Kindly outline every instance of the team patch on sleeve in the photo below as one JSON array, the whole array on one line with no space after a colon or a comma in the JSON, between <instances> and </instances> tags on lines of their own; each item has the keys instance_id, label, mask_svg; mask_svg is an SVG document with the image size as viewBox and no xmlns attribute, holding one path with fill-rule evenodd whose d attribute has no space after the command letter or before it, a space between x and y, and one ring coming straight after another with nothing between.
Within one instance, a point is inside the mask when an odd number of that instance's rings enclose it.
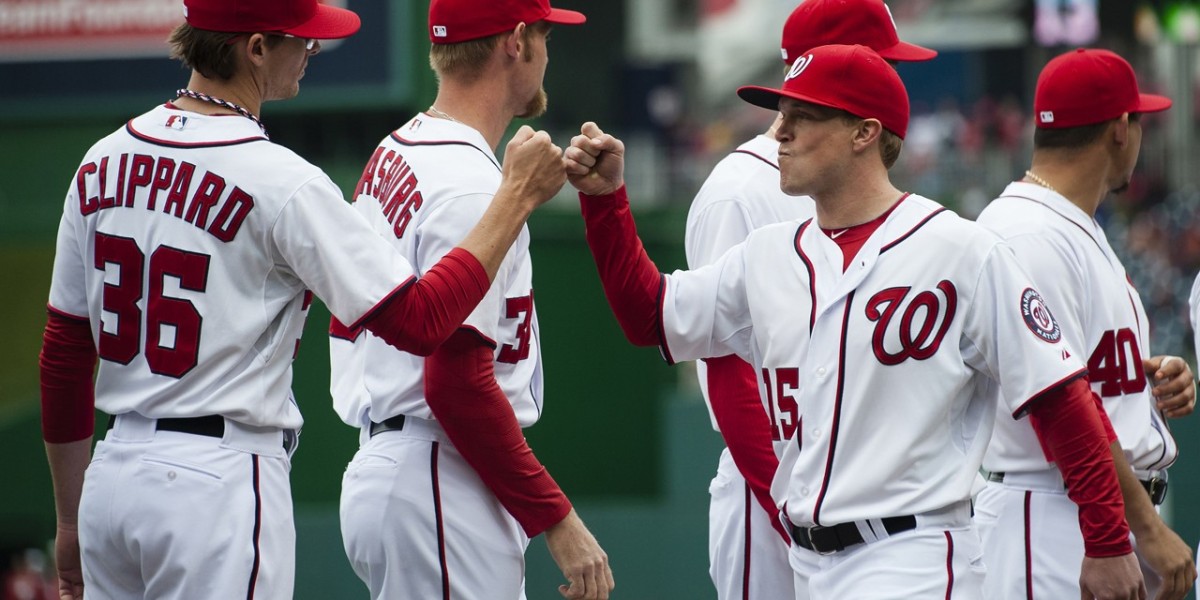
<instances>
[{"instance_id":1,"label":"team patch on sleeve","mask_svg":"<svg viewBox=\"0 0 1200 600\"><path fill-rule=\"evenodd\" d=\"M1022 316L1027 326L1034 334L1045 342L1053 344L1059 342L1062 337L1060 328L1041 295L1035 290L1027 287L1022 294L1021 303Z\"/></svg>"}]
</instances>

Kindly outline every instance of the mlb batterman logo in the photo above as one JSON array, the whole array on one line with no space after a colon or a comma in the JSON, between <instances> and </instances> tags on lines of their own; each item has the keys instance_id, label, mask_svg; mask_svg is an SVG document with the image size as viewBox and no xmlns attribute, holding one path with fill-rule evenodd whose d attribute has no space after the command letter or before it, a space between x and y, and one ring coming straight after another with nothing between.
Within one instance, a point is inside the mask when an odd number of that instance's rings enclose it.
<instances>
[{"instance_id":1,"label":"mlb batterman logo","mask_svg":"<svg viewBox=\"0 0 1200 600\"><path fill-rule=\"evenodd\" d=\"M447 37L447 27L439 25L432 26L433 33L435 37Z\"/></svg>"},{"instance_id":2,"label":"mlb batterman logo","mask_svg":"<svg viewBox=\"0 0 1200 600\"><path fill-rule=\"evenodd\" d=\"M1053 123L1055 119L1053 111L1041 111L1039 114L1040 121L1043 123Z\"/></svg>"},{"instance_id":3,"label":"mlb batterman logo","mask_svg":"<svg viewBox=\"0 0 1200 600\"><path fill-rule=\"evenodd\" d=\"M811 53L796 59L792 65L784 80L786 82L800 75L808 66L812 62L813 56Z\"/></svg>"},{"instance_id":4,"label":"mlb batterman logo","mask_svg":"<svg viewBox=\"0 0 1200 600\"><path fill-rule=\"evenodd\" d=\"M1028 328L1042 340L1052 344L1059 342L1062 336L1060 328L1040 294L1032 288L1026 288L1022 295L1021 304L1022 316Z\"/></svg>"}]
</instances>

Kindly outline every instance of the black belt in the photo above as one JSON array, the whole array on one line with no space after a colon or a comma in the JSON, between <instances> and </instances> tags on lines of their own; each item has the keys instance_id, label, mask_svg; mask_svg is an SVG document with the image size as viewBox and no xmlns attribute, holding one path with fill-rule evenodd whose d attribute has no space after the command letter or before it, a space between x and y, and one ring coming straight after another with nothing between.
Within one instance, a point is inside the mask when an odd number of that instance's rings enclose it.
<instances>
[{"instance_id":1,"label":"black belt","mask_svg":"<svg viewBox=\"0 0 1200 600\"><path fill-rule=\"evenodd\" d=\"M808 528L790 525L792 538L797 545L820 554L831 554L865 542L855 522L848 522L830 526L816 526ZM916 525L915 516L909 515L881 519L885 531L891 535L914 529Z\"/></svg>"},{"instance_id":2,"label":"black belt","mask_svg":"<svg viewBox=\"0 0 1200 600\"><path fill-rule=\"evenodd\" d=\"M218 415L208 415L208 416L185 418L161 418L156 420L156 431L172 431L219 438L224 436L225 423L224 418ZM115 426L116 414L109 417L107 429L111 430Z\"/></svg>"},{"instance_id":3,"label":"black belt","mask_svg":"<svg viewBox=\"0 0 1200 600\"><path fill-rule=\"evenodd\" d=\"M400 414L384 420L383 422L371 422L369 429L369 436L373 437L378 434L389 431L399 431L403 429L406 419L406 415Z\"/></svg>"},{"instance_id":4,"label":"black belt","mask_svg":"<svg viewBox=\"0 0 1200 600\"><path fill-rule=\"evenodd\" d=\"M1152 504L1156 506L1161 505L1165 499L1168 486L1167 479L1155 476L1145 480L1139 479L1139 481L1150 497ZM988 473L988 481L1000 483L1004 482L1005 472Z\"/></svg>"}]
</instances>

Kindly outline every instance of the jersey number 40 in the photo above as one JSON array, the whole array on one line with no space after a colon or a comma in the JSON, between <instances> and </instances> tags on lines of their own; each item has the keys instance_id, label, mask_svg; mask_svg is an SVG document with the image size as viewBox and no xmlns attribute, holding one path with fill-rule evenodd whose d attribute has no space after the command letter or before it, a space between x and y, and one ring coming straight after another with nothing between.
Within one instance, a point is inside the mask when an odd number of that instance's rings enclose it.
<instances>
[{"instance_id":1,"label":"jersey number 40","mask_svg":"<svg viewBox=\"0 0 1200 600\"><path fill-rule=\"evenodd\" d=\"M1105 331L1088 361L1088 379L1094 383L1101 383L1100 392L1101 397L1110 397L1141 392L1147 387L1147 381L1143 372L1142 359L1135 334L1130 328Z\"/></svg>"}]
</instances>

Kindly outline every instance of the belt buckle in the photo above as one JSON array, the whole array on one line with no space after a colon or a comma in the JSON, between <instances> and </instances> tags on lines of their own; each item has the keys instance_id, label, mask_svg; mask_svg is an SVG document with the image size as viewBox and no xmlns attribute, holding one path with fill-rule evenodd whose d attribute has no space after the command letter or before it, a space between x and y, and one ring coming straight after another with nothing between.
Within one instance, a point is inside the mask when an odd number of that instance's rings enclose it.
<instances>
[{"instance_id":1,"label":"belt buckle","mask_svg":"<svg viewBox=\"0 0 1200 600\"><path fill-rule=\"evenodd\" d=\"M825 526L814 526L812 527L801 527L797 528L802 539L806 540L806 544L801 544L808 546L809 549L819 555L824 556L834 555L845 548L834 547L827 549L820 549L813 541L812 532L827 529Z\"/></svg>"},{"instance_id":2,"label":"belt buckle","mask_svg":"<svg viewBox=\"0 0 1200 600\"><path fill-rule=\"evenodd\" d=\"M1167 480L1158 476L1154 476L1144 482L1150 497L1152 504L1156 506L1161 505L1165 499L1168 486Z\"/></svg>"}]
</instances>

